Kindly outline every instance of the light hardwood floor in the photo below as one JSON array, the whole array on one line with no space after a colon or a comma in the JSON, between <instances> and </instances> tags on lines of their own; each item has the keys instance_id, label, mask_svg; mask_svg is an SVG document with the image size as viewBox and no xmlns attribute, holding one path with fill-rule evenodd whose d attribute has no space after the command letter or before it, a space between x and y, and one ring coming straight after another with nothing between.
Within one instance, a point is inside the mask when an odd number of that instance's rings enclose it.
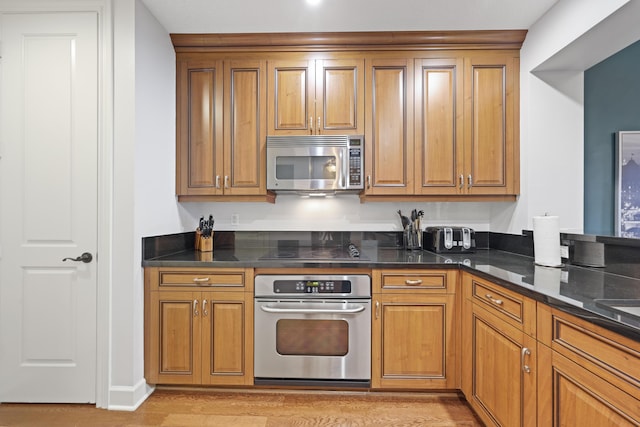
<instances>
[{"instance_id":1,"label":"light hardwood floor","mask_svg":"<svg viewBox=\"0 0 640 427\"><path fill-rule=\"evenodd\" d=\"M402 393L324 392L256 390L242 391L157 389L135 412L106 411L89 405L45 404L0 404L0 426L45 426L49 427L68 426L214 426L249 427L324 426L329 427L378 426L382 427L399 426L469 427L482 425L462 398L454 394Z\"/></svg>"}]
</instances>

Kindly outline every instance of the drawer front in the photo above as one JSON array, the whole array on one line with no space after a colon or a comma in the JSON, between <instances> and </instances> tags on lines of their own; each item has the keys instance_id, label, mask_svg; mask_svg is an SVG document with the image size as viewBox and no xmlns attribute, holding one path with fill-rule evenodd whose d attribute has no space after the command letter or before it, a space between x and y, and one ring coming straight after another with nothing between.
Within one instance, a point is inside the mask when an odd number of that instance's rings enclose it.
<instances>
[{"instance_id":1,"label":"drawer front","mask_svg":"<svg viewBox=\"0 0 640 427\"><path fill-rule=\"evenodd\" d=\"M536 302L522 295L504 288L498 285L469 274L465 274L463 282L464 294L465 296L495 315L519 328L529 335L536 337Z\"/></svg>"},{"instance_id":2,"label":"drawer front","mask_svg":"<svg viewBox=\"0 0 640 427\"><path fill-rule=\"evenodd\" d=\"M438 270L429 271L421 270L378 270L374 272L374 286L374 292L391 293L399 292L430 293L449 293L454 292L455 278L456 271Z\"/></svg>"},{"instance_id":3,"label":"drawer front","mask_svg":"<svg viewBox=\"0 0 640 427\"><path fill-rule=\"evenodd\" d=\"M638 343L561 312L554 310L549 323L551 327L550 336L552 349L579 363L588 367L621 388L631 387L636 396L640 388L640 347ZM621 384L616 380L623 380Z\"/></svg>"},{"instance_id":4,"label":"drawer front","mask_svg":"<svg viewBox=\"0 0 640 427\"><path fill-rule=\"evenodd\" d=\"M199 271L168 271L160 271L159 276L159 284L160 288L173 287L191 287L195 286L202 287L216 287L239 288L244 287L245 279L245 275L243 271L234 271L224 272L207 270Z\"/></svg>"},{"instance_id":5,"label":"drawer front","mask_svg":"<svg viewBox=\"0 0 640 427\"><path fill-rule=\"evenodd\" d=\"M494 310L503 314L519 322L523 322L524 312L523 298L516 294L512 295L505 292L505 291L478 281L474 279L473 283L472 296L474 300L479 301L488 306L490 311Z\"/></svg>"}]
</instances>

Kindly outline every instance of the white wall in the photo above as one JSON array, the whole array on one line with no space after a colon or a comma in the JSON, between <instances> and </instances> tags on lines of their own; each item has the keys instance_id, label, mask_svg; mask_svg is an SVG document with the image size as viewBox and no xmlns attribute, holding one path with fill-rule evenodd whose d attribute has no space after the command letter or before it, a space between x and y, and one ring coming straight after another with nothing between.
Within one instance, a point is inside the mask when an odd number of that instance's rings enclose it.
<instances>
[{"instance_id":1,"label":"white wall","mask_svg":"<svg viewBox=\"0 0 640 427\"><path fill-rule=\"evenodd\" d=\"M145 398L149 390L144 380L143 317L143 277L141 265L141 238L145 236L171 233L179 229L178 210L174 194L175 120L175 57L169 35L139 0L113 0L114 31L114 103L113 240L110 327L111 334L108 407L112 409L134 410Z\"/></svg>"},{"instance_id":2,"label":"white wall","mask_svg":"<svg viewBox=\"0 0 640 427\"><path fill-rule=\"evenodd\" d=\"M545 213L559 215L561 230L581 233L583 229L583 184L584 180L583 161L584 128L583 109L583 71L640 38L637 22L640 17L640 0L562 0L530 28L521 51L521 195L517 205L493 210L490 230L516 233L532 227L531 217Z\"/></svg>"}]
</instances>

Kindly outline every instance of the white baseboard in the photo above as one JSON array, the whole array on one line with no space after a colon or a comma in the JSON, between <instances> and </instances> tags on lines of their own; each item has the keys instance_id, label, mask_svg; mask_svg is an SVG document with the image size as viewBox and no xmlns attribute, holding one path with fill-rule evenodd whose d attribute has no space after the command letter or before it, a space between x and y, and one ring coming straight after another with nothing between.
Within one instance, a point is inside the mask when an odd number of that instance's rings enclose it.
<instances>
[{"instance_id":1,"label":"white baseboard","mask_svg":"<svg viewBox=\"0 0 640 427\"><path fill-rule=\"evenodd\" d=\"M118 411L135 411L153 392L156 388L147 384L143 377L135 386L111 386L109 392L109 400L108 409Z\"/></svg>"}]
</instances>

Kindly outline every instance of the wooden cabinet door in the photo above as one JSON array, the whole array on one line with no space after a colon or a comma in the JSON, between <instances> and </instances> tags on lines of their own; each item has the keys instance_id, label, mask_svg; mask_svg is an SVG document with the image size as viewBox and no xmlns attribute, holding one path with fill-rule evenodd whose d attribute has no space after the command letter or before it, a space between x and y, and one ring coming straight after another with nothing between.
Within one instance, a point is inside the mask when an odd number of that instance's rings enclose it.
<instances>
[{"instance_id":1,"label":"wooden cabinet door","mask_svg":"<svg viewBox=\"0 0 640 427\"><path fill-rule=\"evenodd\" d=\"M268 135L312 135L316 126L315 109L313 104L315 100L315 74L314 61L306 60L277 60L268 62Z\"/></svg>"},{"instance_id":2,"label":"wooden cabinet door","mask_svg":"<svg viewBox=\"0 0 640 427\"><path fill-rule=\"evenodd\" d=\"M200 384L200 366L201 303L198 292L156 292L150 292L149 311L149 323L146 327L149 341L149 352L145 369L145 376L147 381L152 384Z\"/></svg>"},{"instance_id":3,"label":"wooden cabinet door","mask_svg":"<svg viewBox=\"0 0 640 427\"><path fill-rule=\"evenodd\" d=\"M223 190L225 195L266 195L266 62L257 60L234 60L225 62L225 75L224 114L225 120L224 155L224 167Z\"/></svg>"},{"instance_id":4,"label":"wooden cabinet door","mask_svg":"<svg viewBox=\"0 0 640 427\"><path fill-rule=\"evenodd\" d=\"M467 350L463 356L463 364L469 365L462 370L463 374L471 375L470 382L463 386L468 401L487 425L498 426L536 426L536 377L537 373L536 356L536 341L530 336L495 316L476 304L471 303L471 314L464 317L470 322L462 326L465 333L463 348Z\"/></svg>"},{"instance_id":5,"label":"wooden cabinet door","mask_svg":"<svg viewBox=\"0 0 640 427\"><path fill-rule=\"evenodd\" d=\"M325 59L316 61L315 107L314 128L318 134L364 134L364 60L351 59Z\"/></svg>"},{"instance_id":6,"label":"wooden cabinet door","mask_svg":"<svg viewBox=\"0 0 640 427\"><path fill-rule=\"evenodd\" d=\"M251 305L252 299L245 301L245 292L202 292L202 299L203 304L202 317L203 322L202 331L202 359L203 363L202 384L233 385L248 385L253 383L253 370L251 354L253 338L249 322L248 311L253 309Z\"/></svg>"},{"instance_id":7,"label":"wooden cabinet door","mask_svg":"<svg viewBox=\"0 0 640 427\"><path fill-rule=\"evenodd\" d=\"M637 393L629 394L585 368L543 345L538 343L539 352L538 365L539 365L538 402L539 425L558 427L585 426L602 427L635 426L640 425L640 400Z\"/></svg>"},{"instance_id":8,"label":"wooden cabinet door","mask_svg":"<svg viewBox=\"0 0 640 427\"><path fill-rule=\"evenodd\" d=\"M455 295L379 295L374 295L374 306L372 336L372 388L380 388L453 389L456 384L454 316L455 310Z\"/></svg>"},{"instance_id":9,"label":"wooden cabinet door","mask_svg":"<svg viewBox=\"0 0 640 427\"><path fill-rule=\"evenodd\" d=\"M413 109L413 70L412 59L367 59L366 64L366 73L365 96L367 100L366 106L365 141L366 146L365 159L366 182L365 187L365 194L374 195L405 195L414 193L414 172Z\"/></svg>"},{"instance_id":10,"label":"wooden cabinet door","mask_svg":"<svg viewBox=\"0 0 640 427\"><path fill-rule=\"evenodd\" d=\"M480 56L465 58L465 111L464 138L467 151L465 155L465 189L468 194L481 195L503 195L516 194L519 190L519 178L517 174L519 161L516 143L518 139L518 101L517 88L519 76L519 63L516 58L506 55L484 57Z\"/></svg>"},{"instance_id":11,"label":"wooden cabinet door","mask_svg":"<svg viewBox=\"0 0 640 427\"><path fill-rule=\"evenodd\" d=\"M415 66L415 194L434 195L463 194L464 175L463 104L463 58L444 58L442 59L416 59Z\"/></svg>"},{"instance_id":12,"label":"wooden cabinet door","mask_svg":"<svg viewBox=\"0 0 640 427\"><path fill-rule=\"evenodd\" d=\"M177 65L177 158L176 191L178 195L215 195L222 194L221 180L223 175L223 66L222 61L179 61Z\"/></svg>"}]
</instances>

